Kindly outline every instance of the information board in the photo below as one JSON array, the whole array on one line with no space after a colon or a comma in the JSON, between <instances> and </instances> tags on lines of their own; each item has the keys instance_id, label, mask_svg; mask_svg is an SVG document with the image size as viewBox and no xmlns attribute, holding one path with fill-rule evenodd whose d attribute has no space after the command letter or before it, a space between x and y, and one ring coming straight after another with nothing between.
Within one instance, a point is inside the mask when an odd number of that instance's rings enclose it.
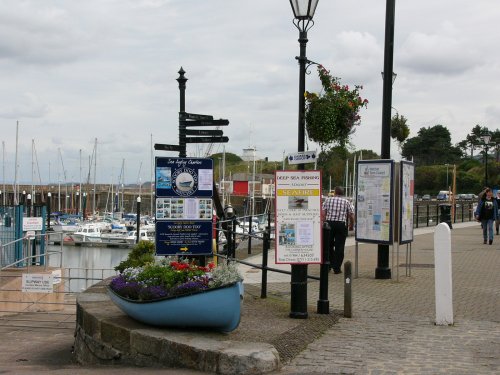
<instances>
[{"instance_id":1,"label":"information board","mask_svg":"<svg viewBox=\"0 0 500 375\"><path fill-rule=\"evenodd\" d=\"M399 221L399 244L405 244L413 241L414 215L414 163L406 161L400 161L400 199L401 205Z\"/></svg>"},{"instance_id":2,"label":"information board","mask_svg":"<svg viewBox=\"0 0 500 375\"><path fill-rule=\"evenodd\" d=\"M355 210L356 214L356 221L355 240L361 242L369 242L381 244L392 244L393 240L393 203L394 185L393 181L394 171L394 164L393 160L370 160L366 161L357 161L356 184L357 189Z\"/></svg>"},{"instance_id":3,"label":"information board","mask_svg":"<svg viewBox=\"0 0 500 375\"><path fill-rule=\"evenodd\" d=\"M322 262L321 245L322 241L321 220L321 171L276 171L275 175L276 229L276 264L318 264Z\"/></svg>"},{"instance_id":4,"label":"information board","mask_svg":"<svg viewBox=\"0 0 500 375\"><path fill-rule=\"evenodd\" d=\"M22 223L23 227L23 231L41 231L43 227L43 218L41 217L23 217L23 221Z\"/></svg>"},{"instance_id":5,"label":"information board","mask_svg":"<svg viewBox=\"0 0 500 375\"><path fill-rule=\"evenodd\" d=\"M23 273L22 276L22 289L21 287L22 292L39 293L53 293L53 274L27 274Z\"/></svg>"},{"instance_id":6,"label":"information board","mask_svg":"<svg viewBox=\"0 0 500 375\"><path fill-rule=\"evenodd\" d=\"M156 209L156 255L210 255L212 251L213 185L213 160L206 158L191 158L157 157L155 165Z\"/></svg>"}]
</instances>

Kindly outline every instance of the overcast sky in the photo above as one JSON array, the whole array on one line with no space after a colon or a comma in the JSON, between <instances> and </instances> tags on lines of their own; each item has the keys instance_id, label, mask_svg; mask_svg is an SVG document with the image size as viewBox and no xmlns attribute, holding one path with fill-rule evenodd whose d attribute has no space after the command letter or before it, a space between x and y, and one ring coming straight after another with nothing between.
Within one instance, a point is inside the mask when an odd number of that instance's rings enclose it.
<instances>
[{"instance_id":1,"label":"overcast sky","mask_svg":"<svg viewBox=\"0 0 500 375\"><path fill-rule=\"evenodd\" d=\"M10 185L14 180L16 124L19 120L19 181L31 183L33 170L35 183L85 179L88 173L89 161L97 137L97 182L116 183L124 160L126 182L148 181L151 174L151 143L178 144L179 89L176 79L181 65L187 76L186 111L229 119L230 125L221 128L230 139L225 151L241 155L244 148L256 146L258 157L281 161L283 154L297 151L298 67L295 57L299 54L298 32L292 22L293 14L288 0L87 0L83 1L53 0L1 0L0 7L0 138L3 142L5 181ZM497 45L500 38L500 7L492 0L397 0L395 30L393 107L408 119L412 138L423 127L441 124L450 129L453 143L461 141L476 123L494 129L499 128L500 110L500 50ZM381 153L381 118L385 12L385 0L360 0L342 1L320 0L314 20L316 25L308 32L307 58L322 64L347 85L360 84L365 87L361 94L371 102L361 113L362 123L351 140L356 149L370 149ZM314 67L306 80L307 91L319 91L320 84ZM188 156L204 156L207 147L188 145ZM154 156L178 156L172 152L154 152ZM214 144L211 153L222 152L222 145ZM308 141L306 148L313 150L319 147ZM393 144L392 155L397 159L397 149ZM32 144L37 152L32 159Z\"/></svg>"}]
</instances>

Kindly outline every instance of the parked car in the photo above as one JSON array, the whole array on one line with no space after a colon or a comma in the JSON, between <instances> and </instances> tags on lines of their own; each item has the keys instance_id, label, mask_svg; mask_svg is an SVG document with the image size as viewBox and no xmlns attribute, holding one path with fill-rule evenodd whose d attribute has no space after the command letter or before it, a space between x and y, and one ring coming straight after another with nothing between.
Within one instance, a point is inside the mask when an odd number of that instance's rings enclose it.
<instances>
[{"instance_id":1,"label":"parked car","mask_svg":"<svg viewBox=\"0 0 500 375\"><path fill-rule=\"evenodd\" d=\"M431 200L431 196L428 194L424 194L421 199L423 201L427 201Z\"/></svg>"}]
</instances>

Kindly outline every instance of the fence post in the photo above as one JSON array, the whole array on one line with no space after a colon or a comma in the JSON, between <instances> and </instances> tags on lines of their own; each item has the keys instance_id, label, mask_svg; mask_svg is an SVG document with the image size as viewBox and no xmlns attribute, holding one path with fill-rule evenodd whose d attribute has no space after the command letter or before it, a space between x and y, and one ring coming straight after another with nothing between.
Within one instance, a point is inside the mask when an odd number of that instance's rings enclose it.
<instances>
[{"instance_id":1,"label":"fence post","mask_svg":"<svg viewBox=\"0 0 500 375\"><path fill-rule=\"evenodd\" d=\"M419 226L419 205L416 205L416 228L420 227Z\"/></svg>"},{"instance_id":2,"label":"fence post","mask_svg":"<svg viewBox=\"0 0 500 375\"><path fill-rule=\"evenodd\" d=\"M429 210L430 212L429 208L429 204L427 204L426 209L426 226L429 227L429 212L430 214Z\"/></svg>"},{"instance_id":3,"label":"fence post","mask_svg":"<svg viewBox=\"0 0 500 375\"><path fill-rule=\"evenodd\" d=\"M329 256L330 234L331 229L328 222L324 222L322 229L322 235L323 239L322 244L322 249L323 261L320 267L320 277L319 298L317 302L317 314L329 314L328 286L328 276L330 265Z\"/></svg>"},{"instance_id":4,"label":"fence post","mask_svg":"<svg viewBox=\"0 0 500 375\"><path fill-rule=\"evenodd\" d=\"M268 252L270 244L270 234L267 228L264 232L263 242L262 261L262 266L261 289L261 298L267 298L267 276L268 256Z\"/></svg>"},{"instance_id":5,"label":"fence post","mask_svg":"<svg viewBox=\"0 0 500 375\"><path fill-rule=\"evenodd\" d=\"M232 219L231 222L227 226L227 230L225 234L226 238L226 250L227 262L228 264L231 257L232 249L233 236L232 229L233 231Z\"/></svg>"},{"instance_id":6,"label":"fence post","mask_svg":"<svg viewBox=\"0 0 500 375\"><path fill-rule=\"evenodd\" d=\"M251 246L253 230L252 226L253 222L253 218L252 215L250 215L249 220L249 227L248 234L249 232L248 241L248 253L250 256L251 252Z\"/></svg>"},{"instance_id":7,"label":"fence post","mask_svg":"<svg viewBox=\"0 0 500 375\"><path fill-rule=\"evenodd\" d=\"M351 262L347 261L344 265L344 317L348 318L352 318L352 271Z\"/></svg>"}]
</instances>

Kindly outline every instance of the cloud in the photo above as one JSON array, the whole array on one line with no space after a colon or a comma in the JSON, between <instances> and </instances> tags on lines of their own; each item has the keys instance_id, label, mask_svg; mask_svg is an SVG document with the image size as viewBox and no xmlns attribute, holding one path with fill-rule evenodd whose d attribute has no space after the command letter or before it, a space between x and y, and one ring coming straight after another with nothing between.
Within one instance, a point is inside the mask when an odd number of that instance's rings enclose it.
<instances>
[{"instance_id":1,"label":"cloud","mask_svg":"<svg viewBox=\"0 0 500 375\"><path fill-rule=\"evenodd\" d=\"M465 72L475 67L478 62L477 58L466 43L451 35L427 34L419 32L412 32L408 37L398 53L398 61L402 66L419 73L430 74L457 75ZM450 29L452 27L447 23L446 28Z\"/></svg>"},{"instance_id":2,"label":"cloud","mask_svg":"<svg viewBox=\"0 0 500 375\"><path fill-rule=\"evenodd\" d=\"M11 96L5 101L0 102L0 118L14 119L31 118L39 118L45 116L49 111L49 106L45 103L36 95L32 93L23 93L25 94Z\"/></svg>"}]
</instances>

